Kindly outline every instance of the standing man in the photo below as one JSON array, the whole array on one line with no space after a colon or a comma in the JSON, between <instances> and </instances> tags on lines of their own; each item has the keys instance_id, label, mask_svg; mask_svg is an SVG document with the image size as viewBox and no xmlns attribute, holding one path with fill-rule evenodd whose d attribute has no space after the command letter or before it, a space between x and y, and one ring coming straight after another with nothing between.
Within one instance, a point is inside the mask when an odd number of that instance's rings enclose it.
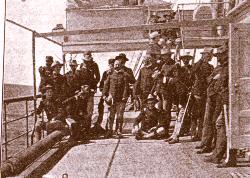
<instances>
[{"instance_id":1,"label":"standing man","mask_svg":"<svg viewBox=\"0 0 250 178\"><path fill-rule=\"evenodd\" d=\"M203 52L200 54L202 54L202 58L196 63L194 65L193 69L193 73L195 77L194 83L192 91L193 97L193 107L192 112L193 114L191 124L191 131L192 141L200 141L202 136L203 123L204 117L205 108L207 92L208 82L207 84L207 79L211 74L213 70L213 66L208 62L212 60L213 54L213 50L214 49L205 47Z\"/></svg>"},{"instance_id":2,"label":"standing man","mask_svg":"<svg viewBox=\"0 0 250 178\"><path fill-rule=\"evenodd\" d=\"M142 110L146 105L146 103L145 102L149 94L150 94L154 83L152 75L153 75L154 71L156 65L154 60L150 57L149 56L145 59L144 63L144 67L142 67L140 71L139 76L135 84L135 93L137 96L138 94L142 104L141 109Z\"/></svg>"},{"instance_id":3,"label":"standing man","mask_svg":"<svg viewBox=\"0 0 250 178\"><path fill-rule=\"evenodd\" d=\"M76 60L72 60L69 65L70 65L71 70L69 71L65 74L67 81L67 93L68 97L74 96L76 92L76 91L80 89L80 86L79 77L77 73L77 67L78 65Z\"/></svg>"},{"instance_id":4,"label":"standing man","mask_svg":"<svg viewBox=\"0 0 250 178\"><path fill-rule=\"evenodd\" d=\"M54 89L54 93L56 100L59 100L57 101L61 102L66 99L67 95L67 92L64 91L67 91L67 86L66 77L60 74L61 69L63 65L64 64L62 64L58 61L57 60L53 66L53 70L54 69L52 77L53 81L52 87L53 85Z\"/></svg>"},{"instance_id":5,"label":"standing man","mask_svg":"<svg viewBox=\"0 0 250 178\"><path fill-rule=\"evenodd\" d=\"M102 93L103 92L104 84L107 79L109 75L111 75L114 69L114 65L115 59L109 59L108 62L109 69L105 71L104 72L102 76L102 78L100 82L99 89ZM98 105L98 119L96 123L97 125L101 125L102 121L103 121L104 107L104 101L103 97L101 97Z\"/></svg>"},{"instance_id":6,"label":"standing man","mask_svg":"<svg viewBox=\"0 0 250 178\"><path fill-rule=\"evenodd\" d=\"M161 45L159 43L160 38L161 38L159 33L156 31L151 33L150 32L149 37L150 41L146 51L146 54L151 56L151 57L157 61L159 58L160 60L161 50Z\"/></svg>"},{"instance_id":7,"label":"standing man","mask_svg":"<svg viewBox=\"0 0 250 178\"><path fill-rule=\"evenodd\" d=\"M43 95L45 92L45 88L47 84L52 84L53 82L52 76L53 72L53 66L52 68L53 61L53 57L51 56L46 56L46 66L43 66L39 67L39 74L40 72L41 81L39 86L39 90Z\"/></svg>"},{"instance_id":8,"label":"standing man","mask_svg":"<svg viewBox=\"0 0 250 178\"><path fill-rule=\"evenodd\" d=\"M111 75L109 75L104 85L103 94L104 99L110 103L111 103L110 114L108 120L108 127L107 138L112 137L113 133L113 127L115 116L117 115L116 125L115 130L115 134L118 138L122 136L122 126L123 122L124 106L127 100L128 94L128 88L127 75L122 69L122 65L120 60L116 60L114 64L114 70Z\"/></svg>"},{"instance_id":9,"label":"standing man","mask_svg":"<svg viewBox=\"0 0 250 178\"><path fill-rule=\"evenodd\" d=\"M91 51L86 51L84 54L84 59L87 59L85 60L84 60L85 66L91 71L91 75L93 75L94 76L93 85L94 88L92 88L96 90L97 88L97 84L99 83L100 79L100 73L98 65L93 59Z\"/></svg>"},{"instance_id":10,"label":"standing man","mask_svg":"<svg viewBox=\"0 0 250 178\"><path fill-rule=\"evenodd\" d=\"M79 72L79 76L80 86L89 86L90 92L87 98L86 99L86 116L83 118L88 121L87 122L86 130L87 134L89 133L91 125L91 121L94 107L94 95L96 91L97 87L97 83L99 82L98 73L99 73L99 69L97 65L93 60L93 59L90 52L89 54L89 52L84 55L83 63L81 65Z\"/></svg>"}]
</instances>

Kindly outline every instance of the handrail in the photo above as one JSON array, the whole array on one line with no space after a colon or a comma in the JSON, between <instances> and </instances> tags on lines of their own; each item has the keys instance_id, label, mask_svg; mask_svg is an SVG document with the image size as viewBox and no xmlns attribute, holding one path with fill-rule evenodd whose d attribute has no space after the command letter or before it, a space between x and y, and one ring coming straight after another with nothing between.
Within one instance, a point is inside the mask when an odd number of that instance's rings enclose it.
<instances>
[{"instance_id":1,"label":"handrail","mask_svg":"<svg viewBox=\"0 0 250 178\"><path fill-rule=\"evenodd\" d=\"M36 94L36 98L32 95L24 96L20 97L16 97L8 98L3 100L4 102L4 103L8 104L16 102L24 101L29 100L27 101L31 101L37 98L41 98L41 94L37 95Z\"/></svg>"}]
</instances>

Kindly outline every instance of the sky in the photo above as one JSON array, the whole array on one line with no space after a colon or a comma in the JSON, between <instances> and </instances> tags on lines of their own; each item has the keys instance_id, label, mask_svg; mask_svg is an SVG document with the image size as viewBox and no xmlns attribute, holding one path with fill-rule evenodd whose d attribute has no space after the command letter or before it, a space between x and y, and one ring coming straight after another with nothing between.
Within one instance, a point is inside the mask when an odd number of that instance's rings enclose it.
<instances>
[{"instance_id":1,"label":"sky","mask_svg":"<svg viewBox=\"0 0 250 178\"><path fill-rule=\"evenodd\" d=\"M50 32L57 24L61 23L65 27L66 14L65 10L66 6L66 0L6 0L6 18L21 24L38 32ZM6 22L4 65L4 83L33 85L32 58L31 47L32 33L22 29L8 22ZM62 57L61 47L41 38L36 38L36 63L37 85L39 84L40 79L39 74L37 71L38 67L45 64L45 55L52 55L55 59L60 61ZM107 63L108 59L118 54L119 53L104 53L100 54L94 54L94 59L99 65L101 73L107 68ZM128 58L137 57L140 52L126 52ZM191 1L178 0L178 3L186 3ZM77 55L78 62L81 62L81 55ZM197 0L193 0L192 2L197 2ZM132 65L131 61L128 65ZM204 0L205 2L209 0Z\"/></svg>"}]
</instances>

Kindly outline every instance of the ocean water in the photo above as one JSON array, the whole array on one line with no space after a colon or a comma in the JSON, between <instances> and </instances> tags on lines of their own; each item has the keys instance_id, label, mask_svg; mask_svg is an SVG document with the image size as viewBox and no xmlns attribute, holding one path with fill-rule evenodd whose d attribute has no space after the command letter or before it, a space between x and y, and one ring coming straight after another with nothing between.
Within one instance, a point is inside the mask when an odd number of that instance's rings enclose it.
<instances>
[{"instance_id":1,"label":"ocean water","mask_svg":"<svg viewBox=\"0 0 250 178\"><path fill-rule=\"evenodd\" d=\"M26 114L26 108L25 101L21 101L23 102L10 103L6 105L6 121L12 123L8 123L6 127L4 123L2 126L2 143L6 142L5 138L7 141L11 140L26 132L26 125L27 127L30 131L33 127L34 123L34 118L32 117L27 118L29 119L24 118L14 122L10 122L21 117L24 117ZM31 86L22 85L8 84L4 84L4 100L15 97L26 96L33 95L33 87ZM10 142L7 146L7 153L8 157L20 151L21 151L27 147L26 135L23 136L15 140ZM29 101L28 104L28 112L34 109L33 105L33 101ZM3 144L3 159L6 159L5 155L6 151L6 148ZM29 145L30 143L30 133L29 135Z\"/></svg>"}]
</instances>

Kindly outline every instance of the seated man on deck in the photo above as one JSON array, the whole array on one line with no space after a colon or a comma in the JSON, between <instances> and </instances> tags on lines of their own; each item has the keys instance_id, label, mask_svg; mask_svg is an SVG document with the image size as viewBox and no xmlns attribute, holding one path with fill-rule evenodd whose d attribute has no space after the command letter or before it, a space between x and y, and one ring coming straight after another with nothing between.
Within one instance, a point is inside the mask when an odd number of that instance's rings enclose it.
<instances>
[{"instance_id":1,"label":"seated man on deck","mask_svg":"<svg viewBox=\"0 0 250 178\"><path fill-rule=\"evenodd\" d=\"M55 101L53 88L51 85L47 85L45 88L45 97L40 103L39 107L37 108L36 112L39 116L43 111L45 111L47 118L48 121L47 122L43 121L38 121L36 122L34 130L35 142L39 141L41 138L41 136L42 130L46 130L48 134L56 130L65 130L67 127L65 121L65 114L62 108L61 109L62 105L56 100Z\"/></svg>"},{"instance_id":2,"label":"seated man on deck","mask_svg":"<svg viewBox=\"0 0 250 178\"><path fill-rule=\"evenodd\" d=\"M158 101L154 96L150 94L146 100L147 105L146 107L139 115L136 119L134 125L134 127L132 131L132 134L134 134L136 139L138 140L143 139L147 139L158 138L164 135L165 133L164 125L164 121L163 116L161 111L155 107L155 105ZM139 127L139 124L141 124L141 127Z\"/></svg>"}]
</instances>

